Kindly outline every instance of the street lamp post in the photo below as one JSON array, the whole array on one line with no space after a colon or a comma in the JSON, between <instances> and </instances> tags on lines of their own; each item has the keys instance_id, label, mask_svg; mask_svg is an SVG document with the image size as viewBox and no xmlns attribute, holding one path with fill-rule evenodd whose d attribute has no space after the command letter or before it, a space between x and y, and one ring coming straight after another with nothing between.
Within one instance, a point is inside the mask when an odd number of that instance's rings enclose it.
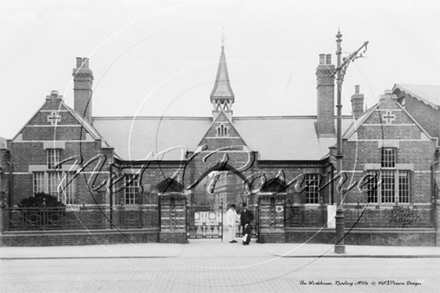
<instances>
[{"instance_id":1,"label":"street lamp post","mask_svg":"<svg viewBox=\"0 0 440 293\"><path fill-rule=\"evenodd\" d=\"M342 161L343 157L342 148L342 128L341 124L342 116L341 112L342 110L341 94L344 77L349 64L358 58L362 57L362 53L358 55L359 51L365 47L364 53L367 49L368 41L363 44L359 49L352 53L348 57L344 57L341 64L341 60L342 48L341 50L342 35L339 30L336 36L337 49L336 53L337 57L337 67L335 71L337 84L337 140L336 163L337 174L341 175L342 169ZM340 254L345 253L344 232L345 225L344 220L343 198L345 193L343 188L339 188L336 193L336 203L337 207L335 219L336 219L336 242L334 252Z\"/></svg>"}]
</instances>

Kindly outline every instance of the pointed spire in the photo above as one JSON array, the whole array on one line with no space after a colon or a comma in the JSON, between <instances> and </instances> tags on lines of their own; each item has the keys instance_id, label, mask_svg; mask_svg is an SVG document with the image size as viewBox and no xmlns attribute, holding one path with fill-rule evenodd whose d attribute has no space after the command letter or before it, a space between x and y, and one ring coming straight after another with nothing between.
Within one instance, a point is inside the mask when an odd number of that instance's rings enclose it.
<instances>
[{"instance_id":1,"label":"pointed spire","mask_svg":"<svg viewBox=\"0 0 440 293\"><path fill-rule=\"evenodd\" d=\"M211 102L214 103L221 102L219 103L228 102L229 105L234 102L234 95L230 83L226 60L224 50L224 38L222 38L222 49L217 72L215 84L210 96Z\"/></svg>"}]
</instances>

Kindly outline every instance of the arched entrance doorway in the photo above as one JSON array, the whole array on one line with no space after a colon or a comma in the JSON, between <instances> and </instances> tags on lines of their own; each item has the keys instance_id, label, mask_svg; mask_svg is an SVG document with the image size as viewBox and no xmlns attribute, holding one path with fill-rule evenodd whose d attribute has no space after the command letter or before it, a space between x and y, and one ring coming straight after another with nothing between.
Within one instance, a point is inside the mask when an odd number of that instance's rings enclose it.
<instances>
[{"instance_id":1,"label":"arched entrance doorway","mask_svg":"<svg viewBox=\"0 0 440 293\"><path fill-rule=\"evenodd\" d=\"M188 194L187 219L187 231L188 239L223 239L225 213L229 207L230 204L234 203L237 205L243 201L243 197L245 193L245 186L243 183L246 179L242 174L238 175L233 168L226 164L216 164L203 172L197 185L194 186Z\"/></svg>"}]
</instances>

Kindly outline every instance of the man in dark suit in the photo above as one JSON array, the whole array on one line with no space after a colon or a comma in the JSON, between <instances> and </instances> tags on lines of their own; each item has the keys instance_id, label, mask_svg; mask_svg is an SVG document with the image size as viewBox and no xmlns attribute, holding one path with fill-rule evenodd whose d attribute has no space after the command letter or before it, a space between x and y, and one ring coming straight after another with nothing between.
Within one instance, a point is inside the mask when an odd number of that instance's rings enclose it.
<instances>
[{"instance_id":1,"label":"man in dark suit","mask_svg":"<svg viewBox=\"0 0 440 293\"><path fill-rule=\"evenodd\" d=\"M242 230L244 236L245 225L248 223L251 230L251 222L254 218L254 216L251 210L247 209L247 204L243 202L242 207L240 214L240 222L242 229Z\"/></svg>"}]
</instances>

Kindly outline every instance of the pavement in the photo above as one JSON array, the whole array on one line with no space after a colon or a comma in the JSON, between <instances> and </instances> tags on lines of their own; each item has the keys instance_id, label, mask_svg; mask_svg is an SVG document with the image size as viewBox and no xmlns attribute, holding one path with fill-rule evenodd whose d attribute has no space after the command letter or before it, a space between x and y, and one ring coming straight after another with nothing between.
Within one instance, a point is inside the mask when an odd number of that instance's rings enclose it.
<instances>
[{"instance_id":1,"label":"pavement","mask_svg":"<svg viewBox=\"0 0 440 293\"><path fill-rule=\"evenodd\" d=\"M334 252L334 245L328 244L286 243L278 244L272 243L260 244L253 241L247 246L243 246L239 242L233 244L216 239L191 240L186 244L139 243L127 244L117 244L74 246L19 247L0 247L0 259L56 259L131 258L208 258L212 257L233 258L238 255L242 258L265 258L270 257L293 258L440 258L440 247L429 247L419 246L415 247L393 246L368 246L346 245L346 254L338 254Z\"/></svg>"},{"instance_id":2,"label":"pavement","mask_svg":"<svg viewBox=\"0 0 440 293\"><path fill-rule=\"evenodd\" d=\"M34 292L74 292L116 292L177 292L181 293L216 292L321 292L329 293L358 292L440 292L439 276L440 260L440 247L412 247L360 246L346 245L346 254L334 254L334 245L293 243L281 244L258 244L253 240L249 246L244 246L239 243L232 244L215 239L209 240L192 240L187 244L163 244L157 243L78 246L14 247L0 247L0 284L1 292Z\"/></svg>"}]
</instances>

